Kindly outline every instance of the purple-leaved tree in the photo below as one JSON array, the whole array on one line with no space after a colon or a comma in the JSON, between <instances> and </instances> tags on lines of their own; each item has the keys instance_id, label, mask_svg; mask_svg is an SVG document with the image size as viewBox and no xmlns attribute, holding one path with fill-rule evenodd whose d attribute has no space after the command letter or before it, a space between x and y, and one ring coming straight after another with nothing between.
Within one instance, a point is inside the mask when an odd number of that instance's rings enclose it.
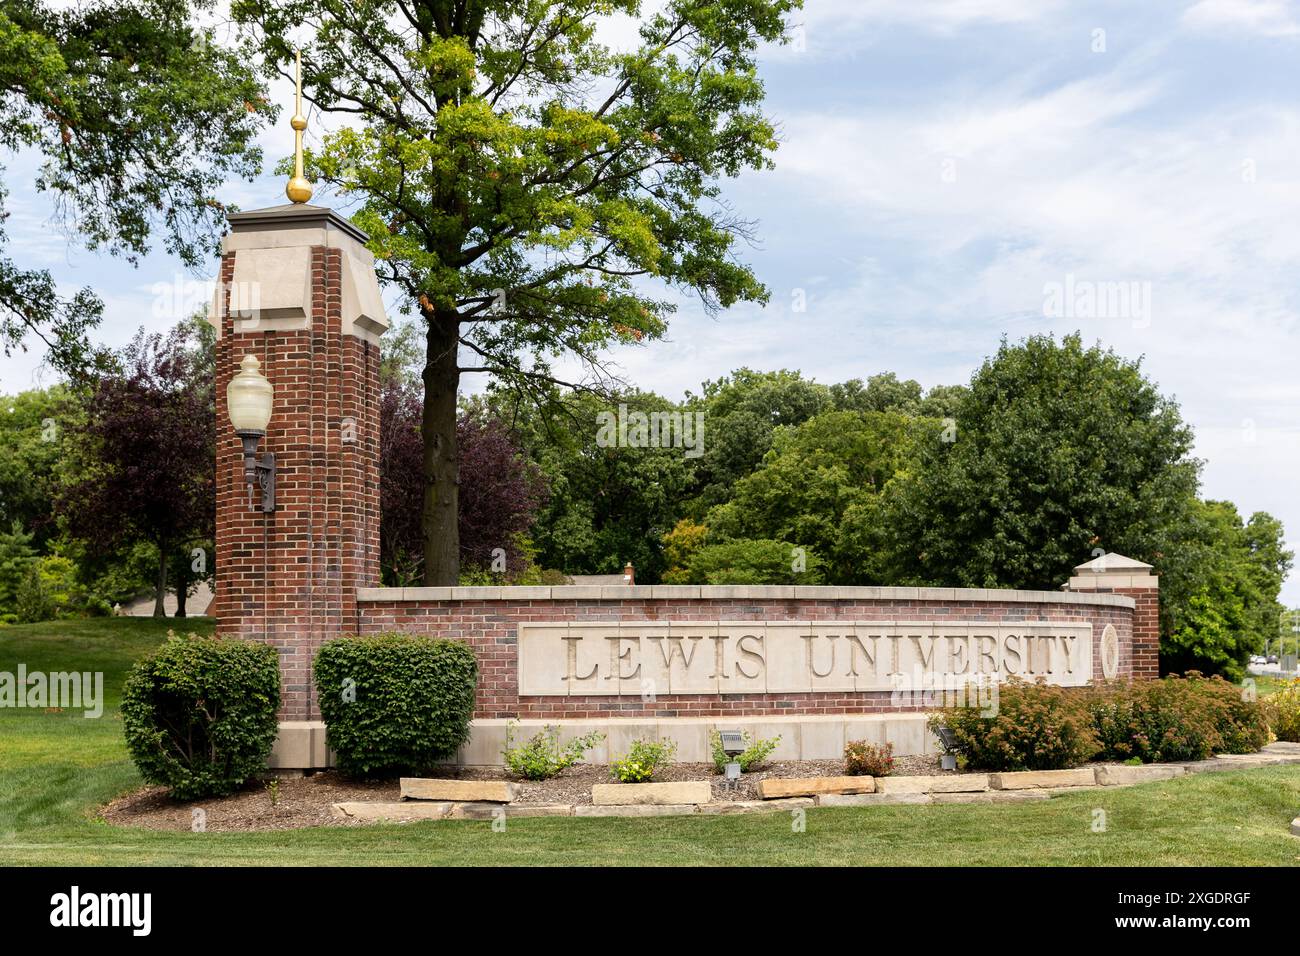
<instances>
[{"instance_id":1,"label":"purple-leaved tree","mask_svg":"<svg viewBox=\"0 0 1300 956\"><path fill-rule=\"evenodd\" d=\"M85 391L74 467L60 494L59 510L71 535L108 548L142 538L158 548L154 617L165 616L163 601L168 589L168 565L177 550L213 537L215 510L215 405L209 350L197 323L186 322L165 334L139 332L119 356L120 373L103 376ZM180 607L192 578L178 582Z\"/></svg>"},{"instance_id":2,"label":"purple-leaved tree","mask_svg":"<svg viewBox=\"0 0 1300 956\"><path fill-rule=\"evenodd\" d=\"M459 546L462 567L491 570L495 558L504 557L506 574L512 577L524 568L526 560L521 548L521 537L530 529L548 494L540 469L525 457L503 423L496 420L462 413L456 422L459 452ZM420 430L423 403L418 390L392 381L384 386L381 396L381 561L386 577L394 583L411 584L421 581L422 548L421 517L423 494L423 445Z\"/></svg>"}]
</instances>

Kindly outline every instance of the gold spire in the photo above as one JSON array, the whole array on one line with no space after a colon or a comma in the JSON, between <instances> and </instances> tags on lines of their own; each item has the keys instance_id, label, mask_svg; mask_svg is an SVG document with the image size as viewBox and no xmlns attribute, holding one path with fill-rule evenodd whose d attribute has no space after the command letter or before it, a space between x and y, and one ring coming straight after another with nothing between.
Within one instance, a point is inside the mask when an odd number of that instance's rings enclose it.
<instances>
[{"instance_id":1,"label":"gold spire","mask_svg":"<svg viewBox=\"0 0 1300 956\"><path fill-rule=\"evenodd\" d=\"M295 76L295 113L291 119L291 125L295 132L295 162L294 173L286 187L286 194L292 203L306 203L312 197L312 186L304 176L303 159L303 133L307 125L307 120L302 111L301 76L301 51L296 49Z\"/></svg>"}]
</instances>

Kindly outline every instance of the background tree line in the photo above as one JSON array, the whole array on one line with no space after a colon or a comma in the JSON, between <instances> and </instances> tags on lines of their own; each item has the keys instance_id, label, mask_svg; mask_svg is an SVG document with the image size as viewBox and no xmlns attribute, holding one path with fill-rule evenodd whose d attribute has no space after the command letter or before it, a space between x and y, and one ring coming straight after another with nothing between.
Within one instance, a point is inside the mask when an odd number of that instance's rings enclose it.
<instances>
[{"instance_id":1,"label":"background tree line","mask_svg":"<svg viewBox=\"0 0 1300 956\"><path fill-rule=\"evenodd\" d=\"M305 96L316 109L353 118L307 157L311 177L357 200L356 221L371 234L381 278L419 322L394 338L384 380L383 570L387 581L537 580L637 566L639 581L865 583L1056 588L1076 563L1105 550L1150 561L1161 575L1166 663L1237 673L1246 652L1277 632L1279 585L1291 564L1277 520L1199 497L1199 467L1182 417L1131 362L1072 338L1004 344L965 385L924 389L889 373L825 386L794 372L737 370L689 395L683 408L705 415L704 455L688 459L680 449L611 447L597 442L596 414L620 403L647 412L672 408L664 398L607 381L601 355L608 344L661 338L674 307L655 287L694 292L709 310L769 295L734 252L753 227L726 205L721 183L744 169L768 166L777 144L754 59L760 43L781 41L798 0L673 0L643 17L635 50L613 52L594 39L600 18L639 10L632 0L518 4L504 0L239 0L230 6L235 30L218 38L198 22L210 4L185 0L105 0L72 10L0 0L0 71L6 83L0 148L40 155L35 189L51 195L60 223L87 245L135 262L158 236L191 267L213 250L225 209L214 193L227 179L261 170L255 136L277 113L265 100L265 80L289 69L289 27L311 28L304 56ZM136 592L185 590L212 567L198 556L211 532L211 355L202 325L138 340L116 355L90 342L102 308L92 289L61 297L49 273L11 261L0 230L0 348L7 354L38 339L67 383L0 401L0 618L101 611ZM548 363L564 355L595 377L566 386ZM492 375L487 393L466 400L457 387L463 371Z\"/></svg>"},{"instance_id":2,"label":"background tree line","mask_svg":"<svg viewBox=\"0 0 1300 956\"><path fill-rule=\"evenodd\" d=\"M1242 516L1231 502L1201 499L1191 428L1135 363L1070 336L1002 344L965 385L929 389L889 372L826 386L793 371L740 370L704 384L678 406L653 393L629 389L610 396L555 388L541 404L523 403L505 389L462 398L459 415L461 583L560 583L573 574L617 573L630 560L640 582L858 584L1057 589L1077 564L1106 551L1152 563L1161 578L1163 655L1167 667L1239 674L1247 655L1278 635L1280 587L1291 565L1282 525L1265 512ZM99 612L142 594L184 593L211 574L214 420L211 329L197 317L164 334L140 335L93 378L0 398L0 619L10 621ZM381 413L382 567L386 584L421 581L422 450L418 336L400 324L385 351ZM699 412L704 422L702 454L691 456L681 447L632 447L598 442L598 414L621 404L633 410Z\"/></svg>"}]
</instances>

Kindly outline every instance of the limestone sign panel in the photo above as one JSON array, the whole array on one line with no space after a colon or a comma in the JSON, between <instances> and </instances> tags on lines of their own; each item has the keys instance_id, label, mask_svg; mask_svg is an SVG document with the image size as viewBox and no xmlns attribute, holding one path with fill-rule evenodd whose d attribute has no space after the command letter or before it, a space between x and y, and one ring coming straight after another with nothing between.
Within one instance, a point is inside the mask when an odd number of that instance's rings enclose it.
<instances>
[{"instance_id":1,"label":"limestone sign panel","mask_svg":"<svg viewBox=\"0 0 1300 956\"><path fill-rule=\"evenodd\" d=\"M525 696L642 696L646 694L729 694L915 690L1020 677L1065 686L1086 685L1092 674L1092 624L1041 621L1010 624L952 622L715 622L520 623L518 627L518 692Z\"/></svg>"}]
</instances>

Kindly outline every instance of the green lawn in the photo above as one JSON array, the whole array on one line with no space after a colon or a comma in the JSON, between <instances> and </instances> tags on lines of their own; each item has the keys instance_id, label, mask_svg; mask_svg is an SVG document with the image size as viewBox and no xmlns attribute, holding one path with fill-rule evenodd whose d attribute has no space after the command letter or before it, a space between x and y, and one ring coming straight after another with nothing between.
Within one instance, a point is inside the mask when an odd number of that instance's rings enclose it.
<instances>
[{"instance_id":1,"label":"green lawn","mask_svg":"<svg viewBox=\"0 0 1300 956\"><path fill-rule=\"evenodd\" d=\"M93 819L96 806L141 784L125 754L116 707L124 674L131 661L163 638L168 627L143 618L83 621L0 628L0 671L13 671L21 660L31 670L103 670L108 708L98 721L64 713L0 709L0 865L272 864L276 865L385 864L537 865L700 864L764 865L1295 865L1300 862L1300 840L1286 834L1290 819L1300 813L1300 766L1210 774L1140 787L1088 792L1018 805L904 806L808 811L805 832L795 832L790 814L638 819L514 819L498 834L485 822L441 822L392 826L250 834L159 833L108 826ZM1106 832L1093 832L1094 809L1106 810ZM193 618L182 629L208 632L212 622Z\"/></svg>"}]
</instances>

